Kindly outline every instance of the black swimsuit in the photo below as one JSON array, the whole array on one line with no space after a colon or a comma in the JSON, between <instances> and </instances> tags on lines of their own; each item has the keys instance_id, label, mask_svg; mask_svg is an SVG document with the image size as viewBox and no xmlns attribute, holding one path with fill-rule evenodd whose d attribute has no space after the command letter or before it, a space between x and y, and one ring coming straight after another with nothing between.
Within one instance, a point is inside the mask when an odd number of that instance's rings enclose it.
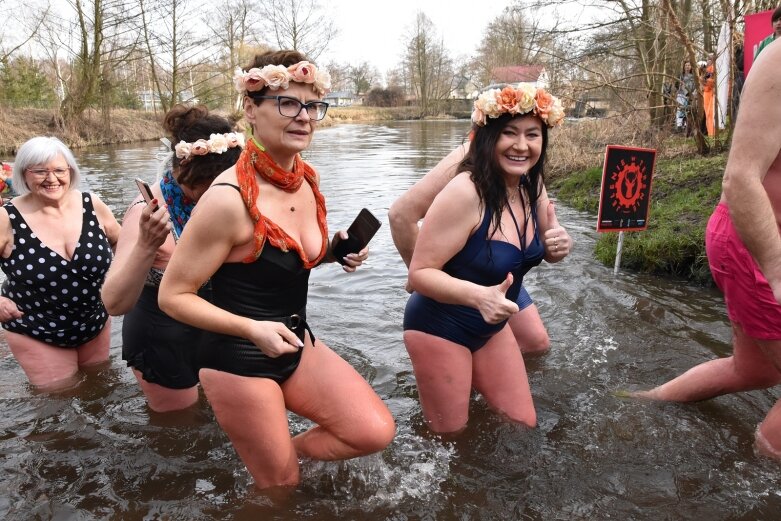
<instances>
[{"instance_id":1,"label":"black swimsuit","mask_svg":"<svg viewBox=\"0 0 781 521\"><path fill-rule=\"evenodd\" d=\"M309 331L312 343L316 340L306 322L306 308L310 270L305 268L297 252L293 250L285 252L266 242L259 257L253 263L224 263L211 278L213 304L234 314L256 320L282 322L297 335L304 342L305 331ZM243 376L265 377L281 383L291 376L301 360L301 350L274 358L267 356L252 341L242 338L205 331L198 352L198 366L206 368L211 368ZM223 184L237 189L235 185Z\"/></svg>"},{"instance_id":2,"label":"black swimsuit","mask_svg":"<svg viewBox=\"0 0 781 521\"><path fill-rule=\"evenodd\" d=\"M198 369L196 363L196 349L200 340L201 330L173 319L160 309L158 303L158 289L164 270L151 267L139 298L131 310L124 315L122 329L122 357L128 365L141 373L144 380L171 389L185 389L198 385ZM199 290L199 295L206 300L211 300L209 286ZM134 204L146 204L143 200Z\"/></svg>"},{"instance_id":3,"label":"black swimsuit","mask_svg":"<svg viewBox=\"0 0 781 521\"><path fill-rule=\"evenodd\" d=\"M2 323L4 329L59 347L71 348L80 346L98 336L106 324L108 315L100 297L100 290L113 256L109 241L100 227L89 193L82 193L83 215L81 234L71 260L66 259L42 243L33 232L11 200L4 205L9 216L14 236L14 246L9 258L0 258L0 267L7 276L0 293L13 301L24 315L17 319Z\"/></svg>"}]
</instances>

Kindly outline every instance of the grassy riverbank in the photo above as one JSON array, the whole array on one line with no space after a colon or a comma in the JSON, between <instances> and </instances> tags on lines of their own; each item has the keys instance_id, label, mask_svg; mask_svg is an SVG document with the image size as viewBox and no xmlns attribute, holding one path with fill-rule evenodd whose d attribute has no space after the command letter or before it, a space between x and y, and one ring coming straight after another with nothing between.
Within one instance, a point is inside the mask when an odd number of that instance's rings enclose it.
<instances>
[{"instance_id":1,"label":"grassy riverbank","mask_svg":"<svg viewBox=\"0 0 781 521\"><path fill-rule=\"evenodd\" d=\"M651 190L651 204L648 229L641 232L625 232L621 264L622 268L663 275L681 277L696 283L711 284L711 277L705 253L704 234L707 221L720 197L722 176L726 162L726 152L707 157L693 155L663 156L657 160ZM602 173L601 165L553 177L549 184L550 191L568 205L594 214L595 229ZM598 260L610 266L614 265L618 233L600 233L595 248L595 255Z\"/></svg>"},{"instance_id":2,"label":"grassy riverbank","mask_svg":"<svg viewBox=\"0 0 781 521\"><path fill-rule=\"evenodd\" d=\"M625 235L621 267L663 275L679 276L698 283L710 283L710 274L704 252L704 231L707 220L718 199L726 156L724 152L705 157L698 156L692 141L650 129L641 113L632 117L609 119L568 121L564 126L551 132L549 158L546 172L549 190L563 202L576 208L594 213L596 223L602 164L606 143L654 148L659 152L652 188L649 227L645 232L630 232ZM103 128L99 112L86 113L83 123L65 132L54 127L53 111L41 109L5 109L0 112L0 156L12 157L16 148L29 138L38 135L56 135L72 147L151 140L161 137L160 114L139 111L115 110L111 112L111 127L107 130ZM387 108L351 107L331 107L321 126L357 122L417 119L416 109L412 107ZM597 241L595 255L600 261L612 266L616 249L617 233L602 233Z\"/></svg>"},{"instance_id":3,"label":"grassy riverbank","mask_svg":"<svg viewBox=\"0 0 781 521\"><path fill-rule=\"evenodd\" d=\"M161 121L162 113L117 109L111 111L111 124L108 130L104 127L100 113L96 111L89 111L85 114L82 122L64 130L55 126L55 111L48 109L23 109L3 108L0 112L0 156L12 156L20 145L30 138L39 135L54 135L73 148L79 148L87 146L155 140L162 137ZM320 128L348 122L385 121L419 119L416 107L375 108L371 107L330 107L326 119L319 123ZM243 122L239 121L238 128L245 128Z\"/></svg>"}]
</instances>

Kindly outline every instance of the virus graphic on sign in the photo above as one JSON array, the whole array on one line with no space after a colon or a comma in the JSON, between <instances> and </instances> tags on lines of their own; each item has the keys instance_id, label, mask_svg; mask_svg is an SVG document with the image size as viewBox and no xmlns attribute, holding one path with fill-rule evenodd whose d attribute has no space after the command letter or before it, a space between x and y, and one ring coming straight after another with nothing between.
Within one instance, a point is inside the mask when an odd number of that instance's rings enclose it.
<instances>
[{"instance_id":1,"label":"virus graphic on sign","mask_svg":"<svg viewBox=\"0 0 781 521\"><path fill-rule=\"evenodd\" d=\"M644 190L647 186L647 178L645 162L633 156L628 161L622 159L617 165L611 176L612 183L609 187L613 194L612 205L616 212L636 212L644 197Z\"/></svg>"}]
</instances>

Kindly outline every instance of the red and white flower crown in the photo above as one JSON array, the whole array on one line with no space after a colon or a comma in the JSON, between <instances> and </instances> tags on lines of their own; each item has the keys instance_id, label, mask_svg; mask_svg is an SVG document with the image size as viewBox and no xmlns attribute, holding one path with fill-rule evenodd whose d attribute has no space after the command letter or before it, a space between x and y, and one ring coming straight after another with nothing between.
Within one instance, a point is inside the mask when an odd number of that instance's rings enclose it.
<instances>
[{"instance_id":1,"label":"red and white flower crown","mask_svg":"<svg viewBox=\"0 0 781 521\"><path fill-rule=\"evenodd\" d=\"M185 163L190 160L192 156L205 155L209 153L213 153L222 154L230 148L239 147L243 148L245 144L245 137L243 133L236 132L221 134L211 134L209 139L200 139L192 143L189 143L182 140L174 146L174 150L177 158L179 158L181 163Z\"/></svg>"},{"instance_id":2,"label":"red and white flower crown","mask_svg":"<svg viewBox=\"0 0 781 521\"><path fill-rule=\"evenodd\" d=\"M563 122L565 114L560 99L550 94L543 88L538 88L528 83L520 83L517 87L507 86L501 89L489 89L478 96L474 103L474 109L471 116L472 121L479 126L485 126L488 118L496 118L505 113L520 115L532 112L536 115L549 127L557 126Z\"/></svg>"},{"instance_id":3,"label":"red and white flower crown","mask_svg":"<svg viewBox=\"0 0 781 521\"><path fill-rule=\"evenodd\" d=\"M262 68L252 68L246 72L237 67L234 76L234 86L239 93L256 92L268 86L271 90L288 89L290 81L311 84L320 97L324 96L331 89L331 81L330 74L324 70L320 70L314 65L307 61L302 61L288 67L281 65L267 65Z\"/></svg>"}]
</instances>

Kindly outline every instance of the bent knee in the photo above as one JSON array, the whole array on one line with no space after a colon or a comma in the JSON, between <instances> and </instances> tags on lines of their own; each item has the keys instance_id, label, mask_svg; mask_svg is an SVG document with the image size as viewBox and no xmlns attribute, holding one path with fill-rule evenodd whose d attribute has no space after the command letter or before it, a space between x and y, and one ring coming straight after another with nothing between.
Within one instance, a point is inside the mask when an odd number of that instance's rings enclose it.
<instances>
[{"instance_id":1,"label":"bent knee","mask_svg":"<svg viewBox=\"0 0 781 521\"><path fill-rule=\"evenodd\" d=\"M396 424L389 412L386 416L364 424L361 429L357 430L354 434L349 443L356 451L363 455L366 455L382 451L391 443L395 436L396 432Z\"/></svg>"},{"instance_id":2,"label":"bent knee","mask_svg":"<svg viewBox=\"0 0 781 521\"><path fill-rule=\"evenodd\" d=\"M548 351L550 347L550 338L547 332L544 329L537 334L532 336L516 336L516 340L522 353L527 354L540 354Z\"/></svg>"},{"instance_id":3,"label":"bent knee","mask_svg":"<svg viewBox=\"0 0 781 521\"><path fill-rule=\"evenodd\" d=\"M519 346L523 354L540 354L544 353L548 351L550 347L550 340L546 333L545 337L540 337L529 342L521 343L519 341Z\"/></svg>"}]
</instances>

